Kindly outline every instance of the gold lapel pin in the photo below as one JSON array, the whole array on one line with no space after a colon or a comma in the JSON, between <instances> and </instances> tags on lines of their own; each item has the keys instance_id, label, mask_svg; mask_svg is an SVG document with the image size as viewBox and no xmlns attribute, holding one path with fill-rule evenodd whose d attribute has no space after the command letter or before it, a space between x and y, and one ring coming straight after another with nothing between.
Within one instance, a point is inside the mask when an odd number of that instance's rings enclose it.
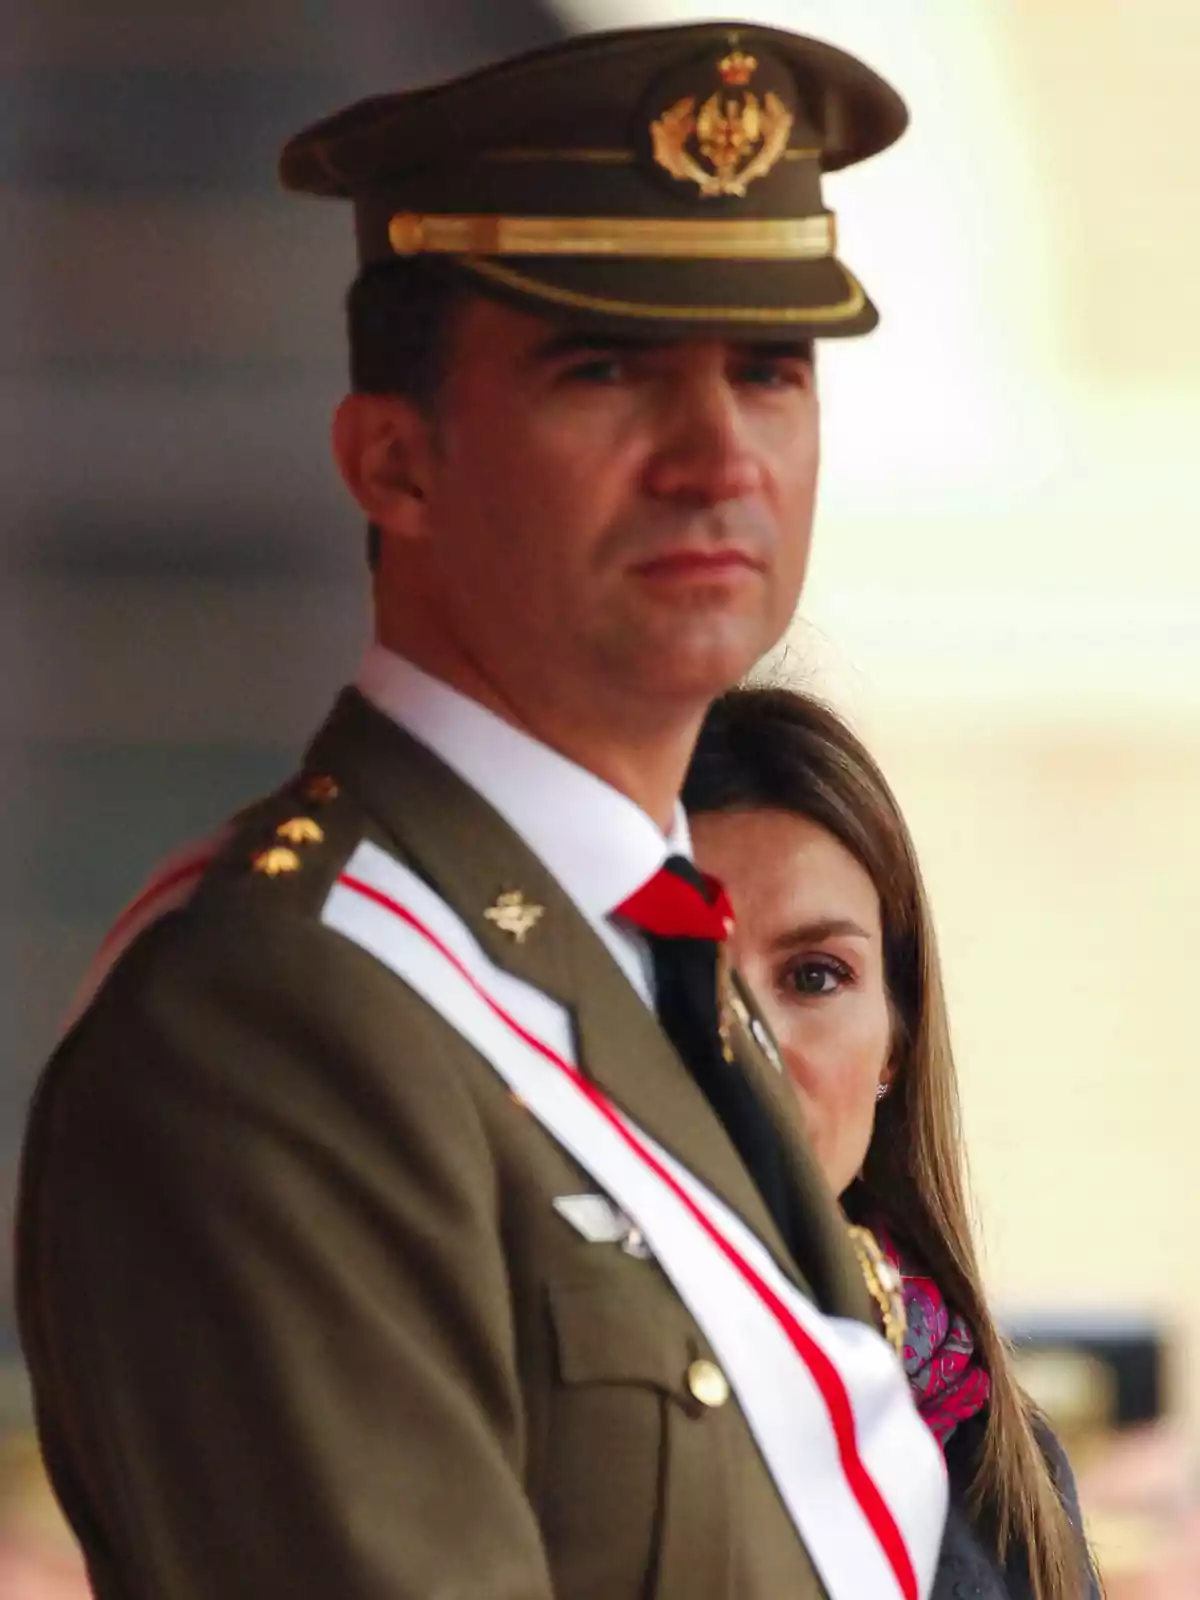
<instances>
[{"instance_id":1,"label":"gold lapel pin","mask_svg":"<svg viewBox=\"0 0 1200 1600\"><path fill-rule=\"evenodd\" d=\"M849 1226L848 1233L869 1293L879 1311L884 1335L898 1357L903 1358L907 1328L907 1320L902 1277L885 1253L872 1232L862 1226Z\"/></svg>"},{"instance_id":2,"label":"gold lapel pin","mask_svg":"<svg viewBox=\"0 0 1200 1600\"><path fill-rule=\"evenodd\" d=\"M739 1011L740 999L733 984L726 947L722 945L718 948L717 965L717 996L718 1032L725 1061L731 1065L737 1063L733 1040L734 1023L743 1020Z\"/></svg>"},{"instance_id":3,"label":"gold lapel pin","mask_svg":"<svg viewBox=\"0 0 1200 1600\"><path fill-rule=\"evenodd\" d=\"M721 1037L727 1060L733 1062L732 1025L735 1020L742 1031L751 1037L773 1069L781 1075L784 1071L784 1065L776 1045L761 1020L752 1014L728 973L727 969L722 969L721 979L719 1011Z\"/></svg>"},{"instance_id":4,"label":"gold lapel pin","mask_svg":"<svg viewBox=\"0 0 1200 1600\"><path fill-rule=\"evenodd\" d=\"M500 895L494 905L484 912L485 919L493 923L498 930L512 937L518 945L523 945L531 931L536 927L544 915L544 907L528 902L520 891L510 891Z\"/></svg>"},{"instance_id":5,"label":"gold lapel pin","mask_svg":"<svg viewBox=\"0 0 1200 1600\"><path fill-rule=\"evenodd\" d=\"M750 1032L766 1059L776 1072L782 1074L784 1070L784 1065L777 1046L764 1025L758 1018L754 1017L750 1019Z\"/></svg>"}]
</instances>

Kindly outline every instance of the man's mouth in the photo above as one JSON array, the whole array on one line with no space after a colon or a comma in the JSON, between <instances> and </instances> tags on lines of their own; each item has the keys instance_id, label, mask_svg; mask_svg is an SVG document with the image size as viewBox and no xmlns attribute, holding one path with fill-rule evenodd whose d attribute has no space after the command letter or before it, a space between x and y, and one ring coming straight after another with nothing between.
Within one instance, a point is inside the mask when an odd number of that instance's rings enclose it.
<instances>
[{"instance_id":1,"label":"man's mouth","mask_svg":"<svg viewBox=\"0 0 1200 1600\"><path fill-rule=\"evenodd\" d=\"M744 551L735 548L709 549L682 548L666 551L634 566L637 575L651 578L716 579L734 576L740 573L762 573L764 565Z\"/></svg>"}]
</instances>

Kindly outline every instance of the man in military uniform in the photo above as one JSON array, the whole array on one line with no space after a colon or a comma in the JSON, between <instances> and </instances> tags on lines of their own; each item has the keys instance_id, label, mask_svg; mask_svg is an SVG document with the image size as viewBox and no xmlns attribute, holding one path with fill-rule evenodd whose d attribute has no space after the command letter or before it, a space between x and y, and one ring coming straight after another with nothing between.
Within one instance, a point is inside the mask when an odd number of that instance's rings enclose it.
<instances>
[{"instance_id":1,"label":"man in military uniform","mask_svg":"<svg viewBox=\"0 0 1200 1600\"><path fill-rule=\"evenodd\" d=\"M884 1339L840 1216L799 1136L766 1032L720 955L732 908L693 868L677 794L705 706L778 640L793 613L806 563L819 453L812 339L867 332L877 313L838 256L820 177L883 149L903 131L903 104L869 69L834 50L774 29L708 24L591 36L434 89L364 102L300 134L282 157L287 187L353 201L363 268L349 300L354 384L335 421L336 459L372 531L374 644L289 785L162 870L113 930L42 1084L28 1136L20 1219L20 1304L45 1454L102 1600L774 1600L914 1598L928 1592L944 1512L941 1464Z\"/></svg>"}]
</instances>

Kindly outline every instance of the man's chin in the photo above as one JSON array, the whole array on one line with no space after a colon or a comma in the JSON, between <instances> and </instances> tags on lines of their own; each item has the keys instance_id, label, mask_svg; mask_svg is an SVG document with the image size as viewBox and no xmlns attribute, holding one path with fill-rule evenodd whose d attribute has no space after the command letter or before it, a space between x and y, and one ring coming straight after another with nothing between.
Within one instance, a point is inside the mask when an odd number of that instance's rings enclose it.
<instances>
[{"instance_id":1,"label":"man's chin","mask_svg":"<svg viewBox=\"0 0 1200 1600\"><path fill-rule=\"evenodd\" d=\"M774 646L777 639L764 630L722 629L699 638L678 638L662 641L658 649L647 653L640 678L645 690L673 700L707 703L741 682Z\"/></svg>"}]
</instances>

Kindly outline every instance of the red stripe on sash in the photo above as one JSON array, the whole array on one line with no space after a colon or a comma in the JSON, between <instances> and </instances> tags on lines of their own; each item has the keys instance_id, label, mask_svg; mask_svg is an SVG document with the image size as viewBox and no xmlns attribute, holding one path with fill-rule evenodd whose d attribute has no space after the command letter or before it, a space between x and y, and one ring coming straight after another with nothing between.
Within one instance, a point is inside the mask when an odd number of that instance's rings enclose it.
<instances>
[{"instance_id":1,"label":"red stripe on sash","mask_svg":"<svg viewBox=\"0 0 1200 1600\"><path fill-rule=\"evenodd\" d=\"M455 969L508 1029L570 1079L649 1169L669 1188L770 1311L812 1376L827 1409L847 1483L891 1567L904 1600L920 1600L914 1565L897 1523L859 1453L850 1397L834 1364L749 1263L715 1227L676 1180L630 1130L607 1098L574 1067L524 1028L493 999L441 940L410 912L367 882L342 874L338 883L390 912L427 940Z\"/></svg>"}]
</instances>

